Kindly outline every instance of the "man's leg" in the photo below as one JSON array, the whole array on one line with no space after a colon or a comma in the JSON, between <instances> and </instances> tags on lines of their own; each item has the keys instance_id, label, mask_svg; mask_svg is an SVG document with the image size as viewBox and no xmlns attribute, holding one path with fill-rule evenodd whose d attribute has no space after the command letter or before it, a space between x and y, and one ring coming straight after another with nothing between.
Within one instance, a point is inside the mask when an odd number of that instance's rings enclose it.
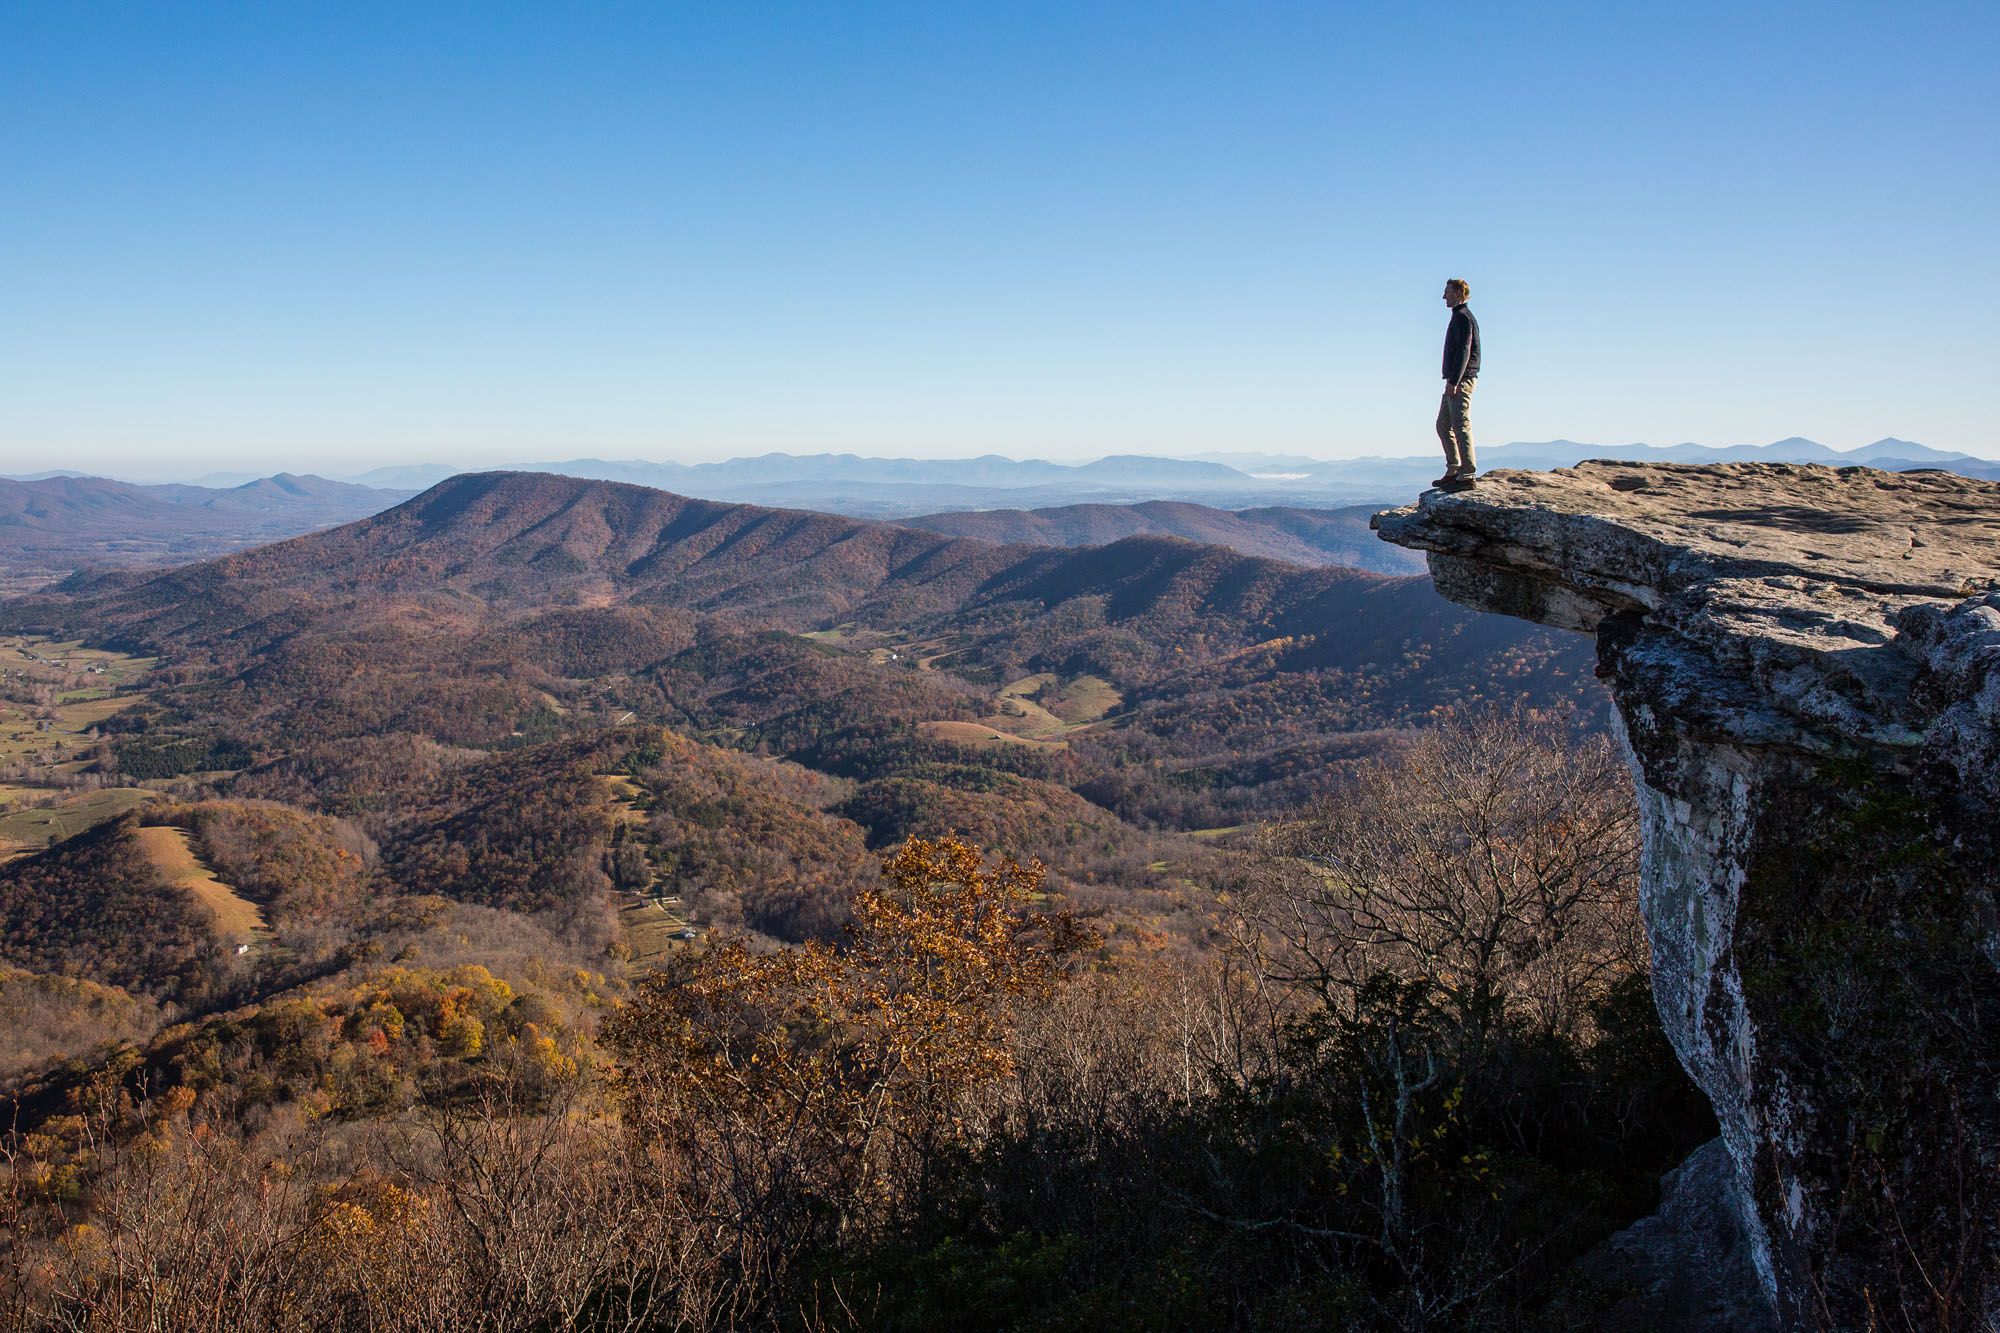
<instances>
[{"instance_id":1,"label":"man's leg","mask_svg":"<svg viewBox=\"0 0 2000 1333\"><path fill-rule=\"evenodd\" d=\"M1447 402L1452 408L1452 432L1456 442L1457 456L1454 462L1455 470L1463 475L1472 475L1476 470L1474 442L1470 422L1470 402L1476 383L1473 379L1462 383L1459 394L1447 396Z\"/></svg>"},{"instance_id":2,"label":"man's leg","mask_svg":"<svg viewBox=\"0 0 2000 1333\"><path fill-rule=\"evenodd\" d=\"M1454 426L1455 398L1448 392L1442 396L1436 427L1445 458L1445 477L1454 476L1461 468L1458 441Z\"/></svg>"}]
</instances>

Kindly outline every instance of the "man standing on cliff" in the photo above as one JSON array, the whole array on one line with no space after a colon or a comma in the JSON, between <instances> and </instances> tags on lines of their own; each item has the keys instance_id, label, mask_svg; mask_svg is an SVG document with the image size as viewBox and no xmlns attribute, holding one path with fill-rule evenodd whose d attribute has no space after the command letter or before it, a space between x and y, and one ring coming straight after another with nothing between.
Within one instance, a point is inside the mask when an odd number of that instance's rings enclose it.
<instances>
[{"instance_id":1,"label":"man standing on cliff","mask_svg":"<svg viewBox=\"0 0 2000 1333\"><path fill-rule=\"evenodd\" d=\"M1469 283L1457 277L1446 282L1442 298L1452 310L1444 346L1443 365L1444 390L1436 428L1445 453L1446 471L1433 485L1454 490L1472 485L1476 472L1473 441L1469 421L1469 404L1480 368L1480 335L1478 323L1467 306Z\"/></svg>"}]
</instances>

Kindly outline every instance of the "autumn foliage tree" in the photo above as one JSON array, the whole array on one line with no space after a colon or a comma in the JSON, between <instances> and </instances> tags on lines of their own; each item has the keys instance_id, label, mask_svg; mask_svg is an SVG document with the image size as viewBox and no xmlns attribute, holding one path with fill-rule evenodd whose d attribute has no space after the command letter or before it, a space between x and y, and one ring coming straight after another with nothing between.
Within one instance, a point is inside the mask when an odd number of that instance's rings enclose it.
<instances>
[{"instance_id":1,"label":"autumn foliage tree","mask_svg":"<svg viewBox=\"0 0 2000 1333\"><path fill-rule=\"evenodd\" d=\"M1049 1003L1085 933L1066 915L1034 911L1044 873L1039 865L988 864L975 847L948 836L910 841L884 861L881 883L857 892L849 937L841 947L819 944L761 953L741 941L724 942L650 978L604 1032L620 1061L631 1126L650 1147L656 1169L674 1178L696 1224L712 1228L729 1251L735 1279L751 1295L778 1291L788 1259L927 1207L945 1165L982 1141L1016 1067L1012 1038L1020 1011Z\"/></svg>"}]
</instances>

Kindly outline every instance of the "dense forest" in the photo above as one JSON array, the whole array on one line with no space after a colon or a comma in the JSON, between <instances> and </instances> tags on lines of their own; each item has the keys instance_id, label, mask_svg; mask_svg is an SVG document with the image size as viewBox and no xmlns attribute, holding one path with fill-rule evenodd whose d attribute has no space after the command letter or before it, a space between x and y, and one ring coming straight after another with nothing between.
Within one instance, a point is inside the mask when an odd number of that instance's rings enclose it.
<instances>
[{"instance_id":1,"label":"dense forest","mask_svg":"<svg viewBox=\"0 0 2000 1333\"><path fill-rule=\"evenodd\" d=\"M109 816L0 860L0 1094L10 1129L0 1187L0 1321L63 1327L530 1328L1594 1327L1623 1297L1595 1247L1654 1204L1657 1176L1714 1130L1651 1023L1633 903L1635 836L1628 782L1596 730L1601 697L1579 646L1447 606L1422 579L1296 566L1157 535L1086 548L1008 546L817 514L709 504L613 483L496 473L455 479L382 516L143 580L118 577L0 603L0 631L136 663L109 686L71 675L39 708L88 707L87 735L22 774L94 790Z\"/></svg>"}]
</instances>

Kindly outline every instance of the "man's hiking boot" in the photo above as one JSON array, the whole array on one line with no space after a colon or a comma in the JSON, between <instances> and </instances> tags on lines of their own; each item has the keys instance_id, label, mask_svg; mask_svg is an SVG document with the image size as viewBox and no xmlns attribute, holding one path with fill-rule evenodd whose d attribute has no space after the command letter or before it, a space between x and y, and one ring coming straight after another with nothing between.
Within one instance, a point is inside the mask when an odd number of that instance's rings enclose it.
<instances>
[{"instance_id":1,"label":"man's hiking boot","mask_svg":"<svg viewBox=\"0 0 2000 1333\"><path fill-rule=\"evenodd\" d=\"M1439 483L1441 489L1454 492L1470 489L1475 485L1477 476L1476 471L1467 471L1454 474Z\"/></svg>"},{"instance_id":2,"label":"man's hiking boot","mask_svg":"<svg viewBox=\"0 0 2000 1333\"><path fill-rule=\"evenodd\" d=\"M1456 478L1456 474L1448 472L1431 483L1431 488L1436 489L1445 488L1451 485Z\"/></svg>"}]
</instances>

